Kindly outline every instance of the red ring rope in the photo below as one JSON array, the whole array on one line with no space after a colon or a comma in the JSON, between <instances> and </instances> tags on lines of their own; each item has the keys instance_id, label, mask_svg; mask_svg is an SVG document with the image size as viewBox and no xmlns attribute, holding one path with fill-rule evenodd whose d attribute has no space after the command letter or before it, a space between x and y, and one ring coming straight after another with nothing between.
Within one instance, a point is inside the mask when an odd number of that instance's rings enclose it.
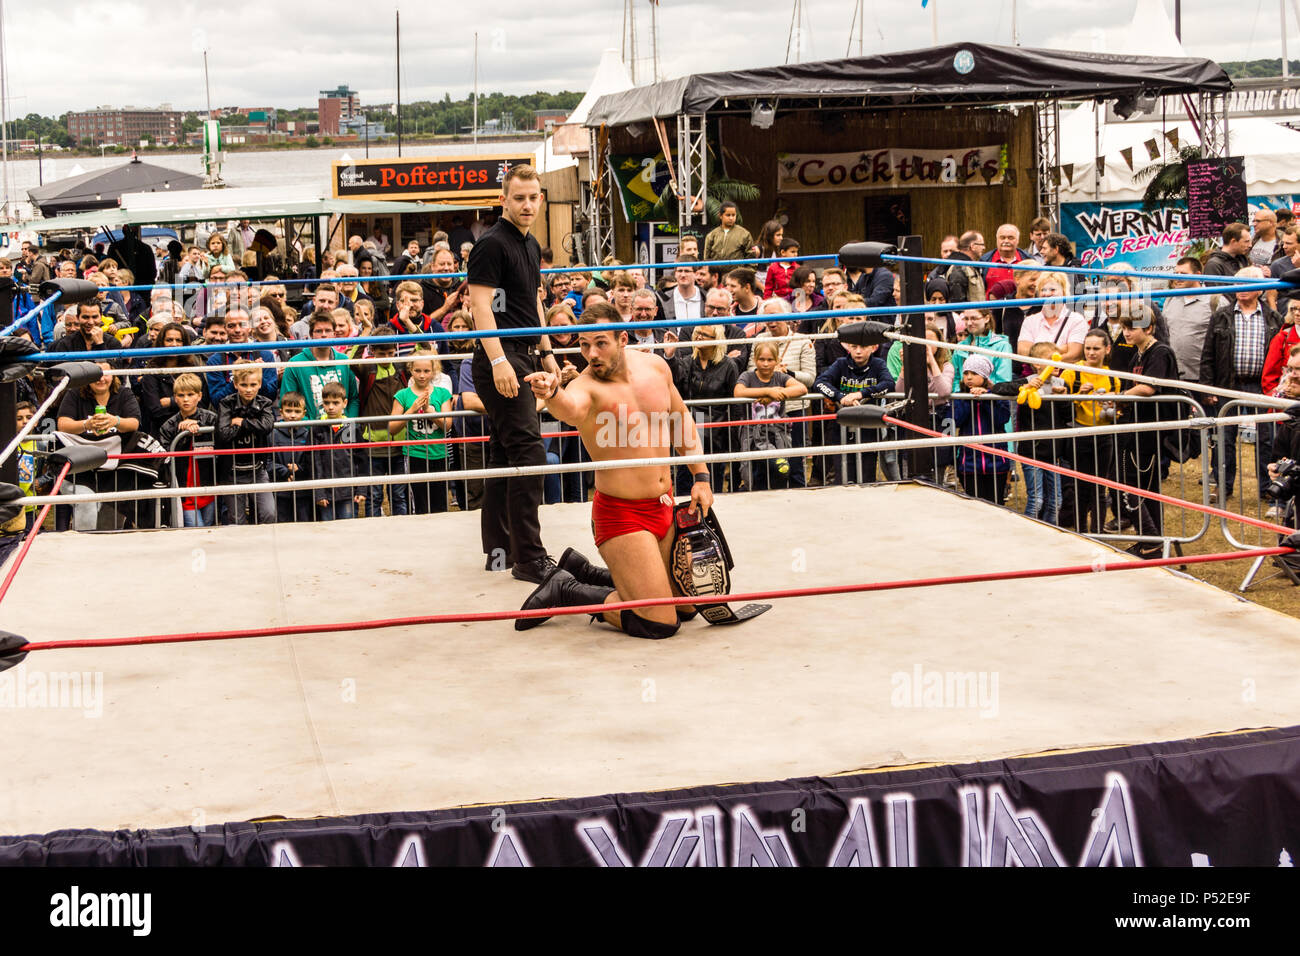
<instances>
[{"instance_id":1,"label":"red ring rope","mask_svg":"<svg viewBox=\"0 0 1300 956\"><path fill-rule=\"evenodd\" d=\"M453 623L473 623L568 615L591 614L637 608L701 603L698 596L642 599L597 605L530 610L460 613L307 625L295 625L211 632L196 632L107 639L31 642L14 652L62 649L178 643L383 629L395 627ZM1184 557L1122 561L1115 564L1081 565L847 585L729 594L725 596L727 603L744 603L765 600L877 591L1142 569L1280 555L1294 553L1292 548L1276 547Z\"/></svg>"},{"instance_id":2,"label":"red ring rope","mask_svg":"<svg viewBox=\"0 0 1300 956\"><path fill-rule=\"evenodd\" d=\"M0 603L7 594L11 584L52 506L51 502L42 507L32 527L26 536L16 557L9 571L0 585ZM57 495L61 486L71 467L70 461L64 465L51 489L50 495Z\"/></svg>"},{"instance_id":3,"label":"red ring rope","mask_svg":"<svg viewBox=\"0 0 1300 956\"><path fill-rule=\"evenodd\" d=\"M1175 506L1255 526L1264 530L1287 536L1293 533L1296 529L1182 499L1123 484L1097 475L1089 475L1058 465L1047 463L987 444L965 444L964 447L1005 457L1028 465L1086 481L1126 493L1132 494ZM889 416L883 416L883 421L933 437L946 437L942 433Z\"/></svg>"}]
</instances>

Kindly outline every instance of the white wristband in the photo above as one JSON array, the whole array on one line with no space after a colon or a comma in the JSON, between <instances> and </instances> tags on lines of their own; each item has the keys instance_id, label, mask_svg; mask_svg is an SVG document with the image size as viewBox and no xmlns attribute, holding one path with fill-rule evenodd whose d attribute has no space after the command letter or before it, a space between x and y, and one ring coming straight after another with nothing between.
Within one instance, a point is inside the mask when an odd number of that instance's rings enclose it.
<instances>
[{"instance_id":1,"label":"white wristband","mask_svg":"<svg viewBox=\"0 0 1300 956\"><path fill-rule=\"evenodd\" d=\"M490 360L490 365L494 367L499 364L508 361L507 357L503 355L494 359Z\"/></svg>"}]
</instances>

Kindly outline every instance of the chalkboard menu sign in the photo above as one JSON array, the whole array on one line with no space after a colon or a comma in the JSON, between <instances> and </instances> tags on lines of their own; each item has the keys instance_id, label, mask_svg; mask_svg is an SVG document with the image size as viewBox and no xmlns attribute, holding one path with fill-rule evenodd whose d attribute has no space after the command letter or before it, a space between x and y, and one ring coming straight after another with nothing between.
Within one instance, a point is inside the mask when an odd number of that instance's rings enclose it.
<instances>
[{"instance_id":1,"label":"chalkboard menu sign","mask_svg":"<svg viewBox=\"0 0 1300 956\"><path fill-rule=\"evenodd\" d=\"M1225 225L1235 222L1248 223L1247 194L1244 178L1244 161L1242 157L1227 157L1187 162L1189 225L1190 238L1220 238Z\"/></svg>"}]
</instances>

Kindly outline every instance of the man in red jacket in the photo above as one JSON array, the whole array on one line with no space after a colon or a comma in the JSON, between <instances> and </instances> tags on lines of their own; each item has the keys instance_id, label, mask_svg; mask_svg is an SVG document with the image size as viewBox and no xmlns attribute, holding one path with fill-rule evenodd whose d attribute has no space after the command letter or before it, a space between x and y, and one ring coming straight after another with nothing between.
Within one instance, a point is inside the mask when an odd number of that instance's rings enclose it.
<instances>
[{"instance_id":1,"label":"man in red jacket","mask_svg":"<svg viewBox=\"0 0 1300 956\"><path fill-rule=\"evenodd\" d=\"M991 262L1013 264L1024 261L1027 257L1018 247L1020 232L1017 226L1008 223L1000 226L996 234L996 248L988 258ZM991 288L999 281L1016 279L1017 270L993 267L987 270L985 278L986 288Z\"/></svg>"}]
</instances>

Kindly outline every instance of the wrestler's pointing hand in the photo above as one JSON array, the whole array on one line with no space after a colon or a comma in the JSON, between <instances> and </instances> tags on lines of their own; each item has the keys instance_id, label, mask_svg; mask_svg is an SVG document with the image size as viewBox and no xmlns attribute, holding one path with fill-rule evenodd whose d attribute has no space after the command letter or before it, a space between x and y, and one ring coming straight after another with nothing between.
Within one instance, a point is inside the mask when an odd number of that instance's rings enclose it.
<instances>
[{"instance_id":1,"label":"wrestler's pointing hand","mask_svg":"<svg viewBox=\"0 0 1300 956\"><path fill-rule=\"evenodd\" d=\"M546 371L536 371L524 377L524 381L531 385L535 396L540 399L545 400L552 398L558 389L558 376Z\"/></svg>"}]
</instances>

